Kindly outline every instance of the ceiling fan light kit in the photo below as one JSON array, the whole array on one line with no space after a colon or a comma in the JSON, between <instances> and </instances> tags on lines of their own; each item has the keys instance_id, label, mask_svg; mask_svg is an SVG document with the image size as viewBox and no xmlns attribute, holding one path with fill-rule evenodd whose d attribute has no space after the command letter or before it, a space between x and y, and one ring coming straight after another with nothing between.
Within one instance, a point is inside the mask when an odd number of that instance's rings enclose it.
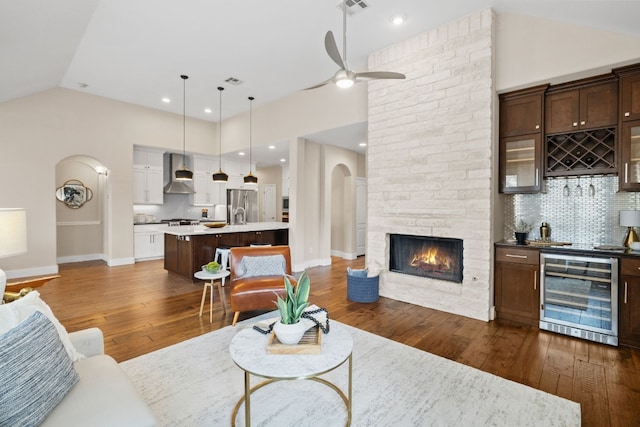
<instances>
[{"instance_id":1,"label":"ceiling fan light kit","mask_svg":"<svg viewBox=\"0 0 640 427\"><path fill-rule=\"evenodd\" d=\"M314 89L325 85L332 82L340 88L349 88L359 81L363 81L383 79L406 79L404 74L395 72L379 71L362 72L358 73L350 70L347 64L346 20L347 16L346 5L348 0L344 0L342 4L343 18L343 54L341 55L337 47L332 31L328 31L325 36L325 49L328 55L340 68L331 79L316 85L306 88L305 90Z\"/></svg>"},{"instance_id":2,"label":"ceiling fan light kit","mask_svg":"<svg viewBox=\"0 0 640 427\"><path fill-rule=\"evenodd\" d=\"M228 175L222 171L221 164L222 166L222 133L221 129L222 125L222 91L225 89L222 87L218 87L219 95L219 125L218 123L219 129L219 171L211 175L214 182L224 183L228 181Z\"/></svg>"},{"instance_id":3,"label":"ceiling fan light kit","mask_svg":"<svg viewBox=\"0 0 640 427\"><path fill-rule=\"evenodd\" d=\"M186 75L179 76L183 79L183 159L183 163L181 169L175 171L175 179L178 181L191 181L193 178L193 172L186 168L186 162L186 81L189 77Z\"/></svg>"}]
</instances>

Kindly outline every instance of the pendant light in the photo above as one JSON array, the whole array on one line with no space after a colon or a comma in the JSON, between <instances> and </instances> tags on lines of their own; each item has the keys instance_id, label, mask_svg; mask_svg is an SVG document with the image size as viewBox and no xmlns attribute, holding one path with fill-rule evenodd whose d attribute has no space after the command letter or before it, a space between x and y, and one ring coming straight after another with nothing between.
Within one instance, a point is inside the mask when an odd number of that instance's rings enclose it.
<instances>
[{"instance_id":1,"label":"pendant light","mask_svg":"<svg viewBox=\"0 0 640 427\"><path fill-rule=\"evenodd\" d=\"M179 76L183 79L183 159L183 163L181 169L175 171L175 177L177 181L191 181L193 178L193 172L187 169L186 164L186 81L189 77L186 75Z\"/></svg>"},{"instance_id":2,"label":"pendant light","mask_svg":"<svg viewBox=\"0 0 640 427\"><path fill-rule=\"evenodd\" d=\"M257 185L258 181L258 178L252 174L252 103L255 97L248 97L250 104L250 124L249 128L250 132L250 170L249 174L244 177L244 183L251 185Z\"/></svg>"},{"instance_id":3,"label":"pendant light","mask_svg":"<svg viewBox=\"0 0 640 427\"><path fill-rule=\"evenodd\" d=\"M221 167L222 163L222 91L225 89L222 87L218 87L220 100L219 105L219 145L220 143L219 152L219 171L213 174L212 178L214 182L228 182L228 175L222 171Z\"/></svg>"}]
</instances>

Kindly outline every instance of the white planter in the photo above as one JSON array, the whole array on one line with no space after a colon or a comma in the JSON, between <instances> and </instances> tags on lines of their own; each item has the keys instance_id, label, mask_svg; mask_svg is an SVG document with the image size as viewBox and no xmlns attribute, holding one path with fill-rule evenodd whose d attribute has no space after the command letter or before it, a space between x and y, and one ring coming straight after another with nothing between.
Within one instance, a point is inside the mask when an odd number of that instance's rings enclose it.
<instances>
[{"instance_id":1,"label":"white planter","mask_svg":"<svg viewBox=\"0 0 640 427\"><path fill-rule=\"evenodd\" d=\"M275 334L278 339L282 344L291 345L296 345L301 339L306 331L306 324L300 321L295 324L284 324L279 321L277 321L273 328Z\"/></svg>"}]
</instances>

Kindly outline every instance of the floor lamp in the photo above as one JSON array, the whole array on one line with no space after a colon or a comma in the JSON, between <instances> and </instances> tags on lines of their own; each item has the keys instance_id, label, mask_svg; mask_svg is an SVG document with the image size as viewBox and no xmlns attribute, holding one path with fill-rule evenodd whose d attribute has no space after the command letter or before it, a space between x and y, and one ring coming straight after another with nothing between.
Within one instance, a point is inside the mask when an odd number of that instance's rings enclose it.
<instances>
[{"instance_id":1,"label":"floor lamp","mask_svg":"<svg viewBox=\"0 0 640 427\"><path fill-rule=\"evenodd\" d=\"M26 209L0 209L0 258L4 258L26 253L27 249L26 216ZM0 296L4 295L6 284L6 275L2 269L0 269Z\"/></svg>"}]
</instances>

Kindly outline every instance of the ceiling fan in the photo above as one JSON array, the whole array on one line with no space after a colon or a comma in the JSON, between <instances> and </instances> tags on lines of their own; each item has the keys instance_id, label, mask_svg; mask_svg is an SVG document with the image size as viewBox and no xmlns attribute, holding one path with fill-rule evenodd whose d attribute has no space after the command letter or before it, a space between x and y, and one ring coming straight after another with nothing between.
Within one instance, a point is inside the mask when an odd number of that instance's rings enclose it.
<instances>
[{"instance_id":1,"label":"ceiling fan","mask_svg":"<svg viewBox=\"0 0 640 427\"><path fill-rule=\"evenodd\" d=\"M405 75L397 72L381 71L359 72L355 72L349 69L347 64L346 33L346 22L347 18L346 7L346 0L344 0L342 5L343 19L343 56L341 56L336 44L332 31L328 31L325 36L325 48L328 55L340 68L333 77L319 84L306 88L305 90L315 89L330 83L334 83L341 88L348 88L360 81L364 81L382 79L406 79Z\"/></svg>"}]
</instances>

